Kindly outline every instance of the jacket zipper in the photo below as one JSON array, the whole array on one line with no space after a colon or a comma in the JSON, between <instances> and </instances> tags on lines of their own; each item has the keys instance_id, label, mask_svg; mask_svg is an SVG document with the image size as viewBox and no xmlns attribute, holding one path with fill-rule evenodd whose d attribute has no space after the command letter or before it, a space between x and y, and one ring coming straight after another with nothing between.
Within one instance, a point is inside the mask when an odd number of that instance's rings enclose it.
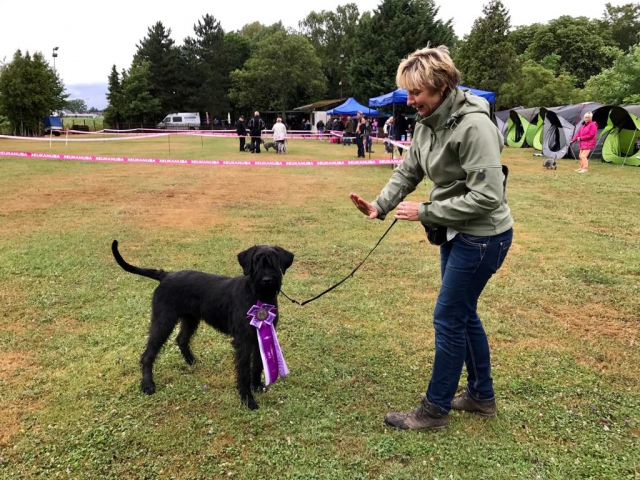
<instances>
[{"instance_id":1,"label":"jacket zipper","mask_svg":"<svg viewBox=\"0 0 640 480\"><path fill-rule=\"evenodd\" d=\"M433 150L434 146L435 133L431 127L427 127L430 129L431 134L431 142L430 144L429 151L425 160L425 164L427 175L429 178L429 180L433 181L430 171L429 164L430 154Z\"/></svg>"}]
</instances>

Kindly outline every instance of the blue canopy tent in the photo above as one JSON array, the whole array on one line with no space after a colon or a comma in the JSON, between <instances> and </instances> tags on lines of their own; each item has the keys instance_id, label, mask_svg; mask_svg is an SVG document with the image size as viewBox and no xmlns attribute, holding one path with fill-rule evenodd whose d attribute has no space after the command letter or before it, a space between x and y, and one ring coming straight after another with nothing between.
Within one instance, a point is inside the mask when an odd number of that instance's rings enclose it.
<instances>
[{"instance_id":1,"label":"blue canopy tent","mask_svg":"<svg viewBox=\"0 0 640 480\"><path fill-rule=\"evenodd\" d=\"M362 112L367 115L378 115L378 111L370 108L359 103L352 97L350 97L341 105L325 112L330 115L355 115L359 112Z\"/></svg>"},{"instance_id":2,"label":"blue canopy tent","mask_svg":"<svg viewBox=\"0 0 640 480\"><path fill-rule=\"evenodd\" d=\"M377 97L369 98L369 107L380 107L388 105L406 104L407 100L407 91L404 89L398 89L394 91ZM479 90L467 87L461 85L459 88L466 90L477 96L484 98L491 104L495 103L495 93L487 91Z\"/></svg>"}]
</instances>

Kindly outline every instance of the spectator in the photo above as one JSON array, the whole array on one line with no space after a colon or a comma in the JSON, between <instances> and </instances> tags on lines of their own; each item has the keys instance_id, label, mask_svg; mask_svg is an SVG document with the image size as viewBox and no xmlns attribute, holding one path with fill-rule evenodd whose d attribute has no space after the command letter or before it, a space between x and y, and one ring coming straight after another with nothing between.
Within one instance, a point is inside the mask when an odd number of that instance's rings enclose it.
<instances>
[{"instance_id":1,"label":"spectator","mask_svg":"<svg viewBox=\"0 0 640 480\"><path fill-rule=\"evenodd\" d=\"M249 120L248 126L251 136L251 140L252 152L257 154L261 153L260 148L262 141L261 136L262 130L266 129L264 121L260 117L259 111L255 111L254 117Z\"/></svg>"},{"instance_id":2,"label":"spectator","mask_svg":"<svg viewBox=\"0 0 640 480\"><path fill-rule=\"evenodd\" d=\"M283 148L279 145L284 145L287 134L286 126L282 122L281 117L277 117L276 123L273 127L273 138L276 145L276 152L282 152Z\"/></svg>"},{"instance_id":3,"label":"spectator","mask_svg":"<svg viewBox=\"0 0 640 480\"><path fill-rule=\"evenodd\" d=\"M579 173L588 173L588 168L589 154L596 144L597 124L592 121L592 112L588 112L584 115L584 119L578 131L570 142L579 141L579 151L580 167L575 171Z\"/></svg>"},{"instance_id":4,"label":"spectator","mask_svg":"<svg viewBox=\"0 0 640 480\"><path fill-rule=\"evenodd\" d=\"M395 131L394 118L390 117L385 123L383 127L383 130L387 139L394 140L395 138ZM388 141L385 141L385 151L388 153L394 154L394 145Z\"/></svg>"},{"instance_id":5,"label":"spectator","mask_svg":"<svg viewBox=\"0 0 640 480\"><path fill-rule=\"evenodd\" d=\"M398 116L395 122L395 140L399 141L402 140L402 136L406 136L408 123L404 112L401 112Z\"/></svg>"},{"instance_id":6,"label":"spectator","mask_svg":"<svg viewBox=\"0 0 640 480\"><path fill-rule=\"evenodd\" d=\"M366 152L370 153L374 153L371 150L372 142L371 133L372 125L370 119L371 118L365 117L365 148Z\"/></svg>"},{"instance_id":7,"label":"spectator","mask_svg":"<svg viewBox=\"0 0 640 480\"><path fill-rule=\"evenodd\" d=\"M247 134L247 129L244 123L244 117L241 115L236 123L236 131L239 138L239 146L240 152L245 152L245 138Z\"/></svg>"},{"instance_id":8,"label":"spectator","mask_svg":"<svg viewBox=\"0 0 640 480\"><path fill-rule=\"evenodd\" d=\"M349 118L345 126L345 132L343 142L344 140L344 145L349 145L351 144L355 134L356 122L353 118Z\"/></svg>"},{"instance_id":9,"label":"spectator","mask_svg":"<svg viewBox=\"0 0 640 480\"><path fill-rule=\"evenodd\" d=\"M325 124L321 118L316 124L317 131L318 135L318 138L322 139L325 129Z\"/></svg>"},{"instance_id":10,"label":"spectator","mask_svg":"<svg viewBox=\"0 0 640 480\"><path fill-rule=\"evenodd\" d=\"M362 113L363 112L358 112L358 121L357 126L355 131L355 135L357 148L357 158L365 158L364 146L366 131L366 121Z\"/></svg>"}]
</instances>

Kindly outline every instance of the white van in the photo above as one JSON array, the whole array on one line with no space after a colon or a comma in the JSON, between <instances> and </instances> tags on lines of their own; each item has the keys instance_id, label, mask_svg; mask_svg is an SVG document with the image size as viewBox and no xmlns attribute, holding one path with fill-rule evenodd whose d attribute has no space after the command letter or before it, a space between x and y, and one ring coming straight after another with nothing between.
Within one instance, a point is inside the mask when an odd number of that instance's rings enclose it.
<instances>
[{"instance_id":1,"label":"white van","mask_svg":"<svg viewBox=\"0 0 640 480\"><path fill-rule=\"evenodd\" d=\"M201 122L199 113L169 113L157 126L157 128L166 129L166 128L175 129L188 129L192 130L199 129L201 125Z\"/></svg>"}]
</instances>

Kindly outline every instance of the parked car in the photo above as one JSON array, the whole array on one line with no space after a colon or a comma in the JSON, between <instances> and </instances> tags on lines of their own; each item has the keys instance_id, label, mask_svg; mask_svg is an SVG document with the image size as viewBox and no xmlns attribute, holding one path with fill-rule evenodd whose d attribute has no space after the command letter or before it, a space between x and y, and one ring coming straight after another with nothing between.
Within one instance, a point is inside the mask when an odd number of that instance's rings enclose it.
<instances>
[{"instance_id":1,"label":"parked car","mask_svg":"<svg viewBox=\"0 0 640 480\"><path fill-rule=\"evenodd\" d=\"M157 128L164 129L189 129L191 130L200 129L201 121L199 113L190 113L169 113L157 126Z\"/></svg>"}]
</instances>

